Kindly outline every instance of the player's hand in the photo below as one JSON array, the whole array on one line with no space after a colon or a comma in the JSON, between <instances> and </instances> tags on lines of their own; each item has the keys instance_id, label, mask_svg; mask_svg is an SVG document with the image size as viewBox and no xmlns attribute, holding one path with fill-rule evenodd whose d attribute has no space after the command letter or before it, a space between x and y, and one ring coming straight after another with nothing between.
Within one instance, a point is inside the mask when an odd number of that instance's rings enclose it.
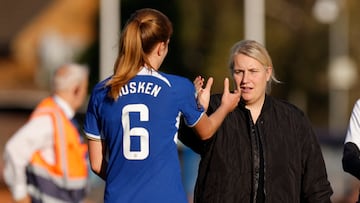
<instances>
[{"instance_id":1,"label":"player's hand","mask_svg":"<svg viewBox=\"0 0 360 203\"><path fill-rule=\"evenodd\" d=\"M205 111L207 111L209 104L211 92L211 88L213 83L213 79L211 76L206 83L205 88L203 88L204 82L205 79L200 76L199 76L195 78L194 83L196 89L197 95L197 103L203 107Z\"/></svg>"},{"instance_id":2,"label":"player's hand","mask_svg":"<svg viewBox=\"0 0 360 203\"><path fill-rule=\"evenodd\" d=\"M194 79L193 83L195 87L196 93L200 92L204 83L204 78L200 76L198 76Z\"/></svg>"},{"instance_id":3,"label":"player's hand","mask_svg":"<svg viewBox=\"0 0 360 203\"><path fill-rule=\"evenodd\" d=\"M227 78L225 78L224 83L224 91L222 96L221 105L224 105L228 111L229 112L233 111L237 106L240 100L241 94L240 84L236 84L237 86L233 93L230 92L229 87L229 79Z\"/></svg>"}]
</instances>

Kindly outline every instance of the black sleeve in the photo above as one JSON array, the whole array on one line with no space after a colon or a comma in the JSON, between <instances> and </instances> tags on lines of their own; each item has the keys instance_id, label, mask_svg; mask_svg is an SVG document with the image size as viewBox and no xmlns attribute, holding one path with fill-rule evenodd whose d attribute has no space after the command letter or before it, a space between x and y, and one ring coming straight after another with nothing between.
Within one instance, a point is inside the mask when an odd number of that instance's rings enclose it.
<instances>
[{"instance_id":1,"label":"black sleeve","mask_svg":"<svg viewBox=\"0 0 360 203\"><path fill-rule=\"evenodd\" d=\"M321 148L315 133L313 129L309 119L303 114L298 120L300 125L298 130L301 134L302 152L303 161L302 190L302 196L303 202L329 203L331 196L333 193L329 180L328 180L325 162L322 153Z\"/></svg>"},{"instance_id":2,"label":"black sleeve","mask_svg":"<svg viewBox=\"0 0 360 203\"><path fill-rule=\"evenodd\" d=\"M205 140L201 140L201 139L197 134L194 129L189 127L186 125L183 117L181 117L180 122L178 133L178 139L185 145L191 149L195 152L201 155L203 155L207 150L213 139L213 137L209 139ZM214 94L212 95L211 95L208 109L206 113L208 116L212 114L218 107L221 103L221 99L222 95L220 94Z\"/></svg>"},{"instance_id":3,"label":"black sleeve","mask_svg":"<svg viewBox=\"0 0 360 203\"><path fill-rule=\"evenodd\" d=\"M191 149L195 152L199 154L201 154L202 150L203 142L198 136L192 128L188 127L185 123L183 116L182 116L180 120L180 124L178 133L178 137L181 142L185 145Z\"/></svg>"},{"instance_id":4,"label":"black sleeve","mask_svg":"<svg viewBox=\"0 0 360 203\"><path fill-rule=\"evenodd\" d=\"M344 171L349 173L354 176L358 179L360 180L360 153L359 149L356 144L355 144L351 142L347 142L344 146L344 148L342 162L343 169Z\"/></svg>"}]
</instances>

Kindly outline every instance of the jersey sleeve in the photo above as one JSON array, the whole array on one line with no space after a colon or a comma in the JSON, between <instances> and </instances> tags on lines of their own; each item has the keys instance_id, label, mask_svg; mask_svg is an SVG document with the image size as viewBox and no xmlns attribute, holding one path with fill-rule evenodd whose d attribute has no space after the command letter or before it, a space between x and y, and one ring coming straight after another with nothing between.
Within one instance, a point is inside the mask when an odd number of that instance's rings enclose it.
<instances>
[{"instance_id":1,"label":"jersey sleeve","mask_svg":"<svg viewBox=\"0 0 360 203\"><path fill-rule=\"evenodd\" d=\"M355 104L353 108L353 109L349 123L349 124L346 136L345 143L351 142L357 145L358 148L360 148L360 100L358 100Z\"/></svg>"},{"instance_id":2,"label":"jersey sleeve","mask_svg":"<svg viewBox=\"0 0 360 203\"><path fill-rule=\"evenodd\" d=\"M97 100L97 92L94 90L91 95L90 98L88 105L87 110L85 117L84 127L84 131L88 139L93 139L97 140L101 139L100 134L100 129L99 122L98 111L97 111L99 103Z\"/></svg>"},{"instance_id":3,"label":"jersey sleeve","mask_svg":"<svg viewBox=\"0 0 360 203\"><path fill-rule=\"evenodd\" d=\"M195 88L191 81L187 79L183 80L182 88L177 92L181 92L181 94L178 94L179 98L178 97L178 101L180 101L180 109L184 117L185 124L191 127L193 127L199 121L201 117L204 113L204 108L197 104L197 103L195 95Z\"/></svg>"}]
</instances>

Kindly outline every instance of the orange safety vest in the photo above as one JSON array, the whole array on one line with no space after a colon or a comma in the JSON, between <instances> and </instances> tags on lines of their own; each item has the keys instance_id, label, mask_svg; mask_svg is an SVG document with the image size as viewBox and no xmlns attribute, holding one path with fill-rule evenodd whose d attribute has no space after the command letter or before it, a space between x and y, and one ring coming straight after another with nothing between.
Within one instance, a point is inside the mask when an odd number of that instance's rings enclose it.
<instances>
[{"instance_id":1,"label":"orange safety vest","mask_svg":"<svg viewBox=\"0 0 360 203\"><path fill-rule=\"evenodd\" d=\"M68 202L79 203L84 197L87 183L88 171L88 167L86 158L87 152L87 145L81 142L80 135L77 129L72 122L68 119L64 113L56 103L52 97L48 97L39 104L31 115L30 119L38 116L49 115L52 119L54 131L54 144L55 164L48 164L42 157L41 152L37 151L32 157L31 161L27 169L27 174L28 190L33 202Z\"/></svg>"}]
</instances>

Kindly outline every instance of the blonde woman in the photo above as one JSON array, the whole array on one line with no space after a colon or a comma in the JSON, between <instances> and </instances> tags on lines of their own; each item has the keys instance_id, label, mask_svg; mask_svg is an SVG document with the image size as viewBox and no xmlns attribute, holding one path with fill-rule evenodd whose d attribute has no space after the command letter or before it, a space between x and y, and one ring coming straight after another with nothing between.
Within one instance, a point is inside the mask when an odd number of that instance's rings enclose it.
<instances>
[{"instance_id":1,"label":"blonde woman","mask_svg":"<svg viewBox=\"0 0 360 203\"><path fill-rule=\"evenodd\" d=\"M241 100L235 110L228 114L217 131L211 138L203 140L198 139L185 127L181 127L179 137L183 142L195 151L201 154L201 158L194 195L194 203L222 203L226 202L259 203L298 203L302 202L325 203L329 202L332 191L328 178L321 150L312 126L305 114L299 109L290 103L275 98L269 95L271 82L279 82L275 77L272 61L266 49L258 42L251 40L244 40L235 43L231 50L229 66L234 83L241 89ZM221 106L221 94L211 96L210 103L206 114L211 115ZM199 77L194 81L197 88L201 88L203 80ZM202 97L198 101L202 103ZM203 105L207 105L207 101Z\"/></svg>"}]
</instances>

